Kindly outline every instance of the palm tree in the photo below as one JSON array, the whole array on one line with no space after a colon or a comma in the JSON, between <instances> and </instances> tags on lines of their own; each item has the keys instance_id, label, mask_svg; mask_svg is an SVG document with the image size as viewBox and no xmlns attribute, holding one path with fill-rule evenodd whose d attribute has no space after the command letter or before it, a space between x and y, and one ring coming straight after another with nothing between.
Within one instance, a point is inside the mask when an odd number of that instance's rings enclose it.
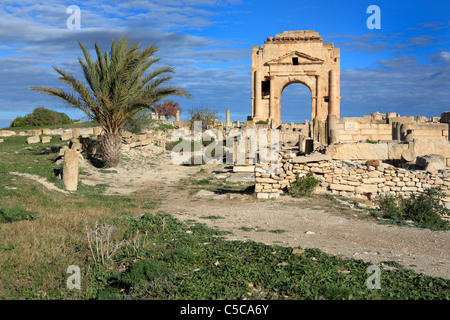
<instances>
[{"instance_id":1,"label":"palm tree","mask_svg":"<svg viewBox=\"0 0 450 320\"><path fill-rule=\"evenodd\" d=\"M100 140L101 153L105 167L113 167L119 163L121 154L121 139L120 132L123 125L138 112L145 109L149 109L158 101L173 95L189 97L187 91L171 86L162 86L173 77L164 74L175 72L171 66L162 66L151 72L145 73L149 68L161 59L152 56L159 49L152 45L141 50L138 43L129 45L129 41L124 37L117 42L113 39L111 43L111 51L101 50L95 40L95 47L97 58L94 62L82 43L77 41L84 55L84 62L79 56L78 60L81 66L87 85L76 79L70 74L56 67L52 67L62 76L58 79L72 88L75 93L70 93L56 88L38 87L31 87L30 89L40 91L59 98L69 105L82 111L91 119L103 127L104 133Z\"/></svg>"}]
</instances>

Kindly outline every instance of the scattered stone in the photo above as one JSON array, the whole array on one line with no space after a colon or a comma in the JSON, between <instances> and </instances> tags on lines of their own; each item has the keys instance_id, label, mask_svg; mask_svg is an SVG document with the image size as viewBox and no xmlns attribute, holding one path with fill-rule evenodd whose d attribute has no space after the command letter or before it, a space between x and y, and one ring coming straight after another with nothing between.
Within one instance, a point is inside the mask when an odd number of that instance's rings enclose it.
<instances>
[{"instance_id":1,"label":"scattered stone","mask_svg":"<svg viewBox=\"0 0 450 320\"><path fill-rule=\"evenodd\" d=\"M4 139L0 139L0 143L3 143L4 141Z\"/></svg>"},{"instance_id":2,"label":"scattered stone","mask_svg":"<svg viewBox=\"0 0 450 320\"><path fill-rule=\"evenodd\" d=\"M314 235L315 233L311 231L307 231L306 233L305 231L305 234L310 235Z\"/></svg>"},{"instance_id":3,"label":"scattered stone","mask_svg":"<svg viewBox=\"0 0 450 320\"><path fill-rule=\"evenodd\" d=\"M195 197L200 198L210 198L214 196L215 194L216 193L206 190L200 190L195 196Z\"/></svg>"},{"instance_id":4,"label":"scattered stone","mask_svg":"<svg viewBox=\"0 0 450 320\"><path fill-rule=\"evenodd\" d=\"M225 181L230 182L254 182L255 180L255 175L253 174L237 173L230 175L227 179L226 177Z\"/></svg>"},{"instance_id":5,"label":"scattered stone","mask_svg":"<svg viewBox=\"0 0 450 320\"><path fill-rule=\"evenodd\" d=\"M0 137L7 137L11 136L16 135L16 132L9 130L0 130Z\"/></svg>"},{"instance_id":6,"label":"scattered stone","mask_svg":"<svg viewBox=\"0 0 450 320\"><path fill-rule=\"evenodd\" d=\"M248 200L246 199L248 199L248 195L243 194L231 193L229 195L229 199Z\"/></svg>"},{"instance_id":7,"label":"scattered stone","mask_svg":"<svg viewBox=\"0 0 450 320\"><path fill-rule=\"evenodd\" d=\"M366 167L367 166L378 167L380 163L380 161L378 160L369 160L365 162Z\"/></svg>"},{"instance_id":8,"label":"scattered stone","mask_svg":"<svg viewBox=\"0 0 450 320\"><path fill-rule=\"evenodd\" d=\"M73 138L73 136L72 132L65 132L67 133L62 133L61 136L61 140L64 141L69 140Z\"/></svg>"},{"instance_id":9,"label":"scattered stone","mask_svg":"<svg viewBox=\"0 0 450 320\"><path fill-rule=\"evenodd\" d=\"M214 177L217 179L225 179L230 175L226 174L218 174Z\"/></svg>"},{"instance_id":10,"label":"scattered stone","mask_svg":"<svg viewBox=\"0 0 450 320\"><path fill-rule=\"evenodd\" d=\"M305 252L305 250L297 248L294 248L292 252L292 254L301 254Z\"/></svg>"},{"instance_id":11,"label":"scattered stone","mask_svg":"<svg viewBox=\"0 0 450 320\"><path fill-rule=\"evenodd\" d=\"M416 165L433 174L437 174L439 170L446 170L446 159L444 156L437 154L430 154L432 155L428 155L417 157L416 161Z\"/></svg>"},{"instance_id":12,"label":"scattered stone","mask_svg":"<svg viewBox=\"0 0 450 320\"><path fill-rule=\"evenodd\" d=\"M39 143L40 141L40 137L38 135L34 135L32 136L27 138L26 142L28 143L26 144L32 144Z\"/></svg>"},{"instance_id":13,"label":"scattered stone","mask_svg":"<svg viewBox=\"0 0 450 320\"><path fill-rule=\"evenodd\" d=\"M213 196L212 199L217 200L223 200L228 198L228 195L226 194L220 194Z\"/></svg>"},{"instance_id":14,"label":"scattered stone","mask_svg":"<svg viewBox=\"0 0 450 320\"><path fill-rule=\"evenodd\" d=\"M51 141L51 137L49 136L44 136L41 138L41 142L44 143L49 143Z\"/></svg>"}]
</instances>

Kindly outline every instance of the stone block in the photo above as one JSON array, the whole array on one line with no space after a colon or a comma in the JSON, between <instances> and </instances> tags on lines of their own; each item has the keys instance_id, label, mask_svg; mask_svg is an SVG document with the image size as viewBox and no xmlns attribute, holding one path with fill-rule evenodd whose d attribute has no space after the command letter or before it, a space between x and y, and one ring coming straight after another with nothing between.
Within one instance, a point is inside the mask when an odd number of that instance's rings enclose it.
<instances>
[{"instance_id":1,"label":"stone block","mask_svg":"<svg viewBox=\"0 0 450 320\"><path fill-rule=\"evenodd\" d=\"M417 156L416 165L433 174L435 174L440 170L445 170L446 168L446 158L442 155L436 154L432 154L430 155L426 155L418 157Z\"/></svg>"},{"instance_id":2,"label":"stone block","mask_svg":"<svg viewBox=\"0 0 450 320\"><path fill-rule=\"evenodd\" d=\"M39 143L40 141L40 137L38 135L34 135L32 136L27 138L26 142L28 143L26 144L32 144Z\"/></svg>"},{"instance_id":3,"label":"stone block","mask_svg":"<svg viewBox=\"0 0 450 320\"><path fill-rule=\"evenodd\" d=\"M388 147L387 143L379 143L375 144L367 143L344 143L342 144L336 144L328 146L326 150L326 153L331 155L332 159L343 160L381 160L388 159Z\"/></svg>"},{"instance_id":4,"label":"stone block","mask_svg":"<svg viewBox=\"0 0 450 320\"><path fill-rule=\"evenodd\" d=\"M32 129L34 130L29 130L27 131L27 135L33 136L37 135L38 136L42 134L42 129Z\"/></svg>"},{"instance_id":5,"label":"stone block","mask_svg":"<svg viewBox=\"0 0 450 320\"><path fill-rule=\"evenodd\" d=\"M251 172L255 172L255 167L254 165L242 166L235 166L237 165L233 166L233 172L245 172L243 173Z\"/></svg>"},{"instance_id":6,"label":"stone block","mask_svg":"<svg viewBox=\"0 0 450 320\"><path fill-rule=\"evenodd\" d=\"M329 188L332 190L345 191L354 192L356 187L347 185L339 184L331 184Z\"/></svg>"},{"instance_id":7,"label":"stone block","mask_svg":"<svg viewBox=\"0 0 450 320\"><path fill-rule=\"evenodd\" d=\"M43 136L41 139L42 143L49 143L51 141L51 137L49 136Z\"/></svg>"},{"instance_id":8,"label":"stone block","mask_svg":"<svg viewBox=\"0 0 450 320\"><path fill-rule=\"evenodd\" d=\"M7 137L11 136L16 135L16 132L9 130L0 130L0 137Z\"/></svg>"},{"instance_id":9,"label":"stone block","mask_svg":"<svg viewBox=\"0 0 450 320\"><path fill-rule=\"evenodd\" d=\"M368 194L366 193L374 194L378 192L378 188L377 185L372 185L367 184L363 185L356 187L355 192L358 194Z\"/></svg>"},{"instance_id":10,"label":"stone block","mask_svg":"<svg viewBox=\"0 0 450 320\"><path fill-rule=\"evenodd\" d=\"M61 140L64 141L69 140L73 138L73 133L71 132L65 132L67 133L62 133L61 136Z\"/></svg>"}]
</instances>

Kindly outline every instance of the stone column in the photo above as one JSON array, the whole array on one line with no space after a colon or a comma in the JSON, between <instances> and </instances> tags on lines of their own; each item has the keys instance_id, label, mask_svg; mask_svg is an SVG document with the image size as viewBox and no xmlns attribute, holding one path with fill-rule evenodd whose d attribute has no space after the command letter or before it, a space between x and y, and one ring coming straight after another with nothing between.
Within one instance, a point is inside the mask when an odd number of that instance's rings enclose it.
<instances>
[{"instance_id":1,"label":"stone column","mask_svg":"<svg viewBox=\"0 0 450 320\"><path fill-rule=\"evenodd\" d=\"M180 112L178 109L176 112L176 120L177 122L180 121Z\"/></svg>"},{"instance_id":2,"label":"stone column","mask_svg":"<svg viewBox=\"0 0 450 320\"><path fill-rule=\"evenodd\" d=\"M270 119L274 119L275 113L275 109L276 105L275 100L275 81L274 76L271 76L270 79L270 92L269 111L269 122L270 124Z\"/></svg>"},{"instance_id":3,"label":"stone column","mask_svg":"<svg viewBox=\"0 0 450 320\"><path fill-rule=\"evenodd\" d=\"M305 147L306 137L304 135L300 134L299 137L298 141L299 147L299 151L305 153Z\"/></svg>"},{"instance_id":4,"label":"stone column","mask_svg":"<svg viewBox=\"0 0 450 320\"><path fill-rule=\"evenodd\" d=\"M63 180L65 186L68 191L77 191L78 171L78 156L79 158L78 152L74 149L70 149L65 152L64 157L62 172Z\"/></svg>"},{"instance_id":5,"label":"stone column","mask_svg":"<svg viewBox=\"0 0 450 320\"><path fill-rule=\"evenodd\" d=\"M263 116L262 103L262 89L261 76L261 72L259 71L255 71L255 80L254 78L255 84L255 89L254 87L255 92L254 103L254 119L258 120L262 120Z\"/></svg>"},{"instance_id":6,"label":"stone column","mask_svg":"<svg viewBox=\"0 0 450 320\"><path fill-rule=\"evenodd\" d=\"M322 105L322 101L321 96L322 96L320 88L320 79L321 79L319 75L316 75L316 79L315 96L313 93L311 98L312 106L311 119L313 119L317 116L319 115Z\"/></svg>"},{"instance_id":7,"label":"stone column","mask_svg":"<svg viewBox=\"0 0 450 320\"><path fill-rule=\"evenodd\" d=\"M332 70L329 73L329 97L328 114L332 114L337 115L337 98L338 100L337 93L337 82L336 71Z\"/></svg>"},{"instance_id":8,"label":"stone column","mask_svg":"<svg viewBox=\"0 0 450 320\"><path fill-rule=\"evenodd\" d=\"M338 138L337 121L337 116L333 114L329 114L328 117L328 144L330 144L338 142Z\"/></svg>"},{"instance_id":9,"label":"stone column","mask_svg":"<svg viewBox=\"0 0 450 320\"><path fill-rule=\"evenodd\" d=\"M226 125L229 126L231 125L230 116L230 109L226 109Z\"/></svg>"}]
</instances>

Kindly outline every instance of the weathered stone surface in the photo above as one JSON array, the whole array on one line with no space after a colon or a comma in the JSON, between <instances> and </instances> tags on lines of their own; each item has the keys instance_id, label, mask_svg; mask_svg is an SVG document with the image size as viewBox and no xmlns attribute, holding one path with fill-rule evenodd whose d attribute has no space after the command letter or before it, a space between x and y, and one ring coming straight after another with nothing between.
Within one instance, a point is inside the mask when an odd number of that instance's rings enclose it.
<instances>
[{"instance_id":1,"label":"weathered stone surface","mask_svg":"<svg viewBox=\"0 0 450 320\"><path fill-rule=\"evenodd\" d=\"M16 135L16 132L8 130L0 130L0 137L7 137L11 136Z\"/></svg>"},{"instance_id":2,"label":"weathered stone surface","mask_svg":"<svg viewBox=\"0 0 450 320\"><path fill-rule=\"evenodd\" d=\"M327 154L315 153L316 154L312 154L303 156L299 156L295 157L292 159L292 163L298 163L296 164L302 163L306 163L323 161L327 161L332 160L332 159L331 155Z\"/></svg>"},{"instance_id":3,"label":"weathered stone surface","mask_svg":"<svg viewBox=\"0 0 450 320\"><path fill-rule=\"evenodd\" d=\"M416 154L413 148L412 148L404 150L401 154L401 160L405 162L412 162L416 160Z\"/></svg>"},{"instance_id":4,"label":"weathered stone surface","mask_svg":"<svg viewBox=\"0 0 450 320\"><path fill-rule=\"evenodd\" d=\"M355 187L353 186L338 184L330 184L330 187L328 187L332 190L345 191L355 191Z\"/></svg>"},{"instance_id":5,"label":"weathered stone surface","mask_svg":"<svg viewBox=\"0 0 450 320\"><path fill-rule=\"evenodd\" d=\"M375 144L367 143L345 143L343 144L336 144L328 146L326 150L326 153L331 155L332 159L343 160L381 160L388 159L388 147L387 143L379 143Z\"/></svg>"},{"instance_id":6,"label":"weathered stone surface","mask_svg":"<svg viewBox=\"0 0 450 320\"><path fill-rule=\"evenodd\" d=\"M62 172L63 180L66 190L71 191L77 191L78 173L78 163L79 157L77 151L70 149L65 152L64 157Z\"/></svg>"},{"instance_id":7,"label":"weathered stone surface","mask_svg":"<svg viewBox=\"0 0 450 320\"><path fill-rule=\"evenodd\" d=\"M121 133L121 137L124 138L126 138L127 139L132 137L132 133L127 131L122 131Z\"/></svg>"},{"instance_id":8,"label":"weathered stone surface","mask_svg":"<svg viewBox=\"0 0 450 320\"><path fill-rule=\"evenodd\" d=\"M51 141L51 137L49 136L44 136L41 138L41 142L44 143L49 143Z\"/></svg>"},{"instance_id":9,"label":"weathered stone surface","mask_svg":"<svg viewBox=\"0 0 450 320\"><path fill-rule=\"evenodd\" d=\"M215 194L216 193L206 190L200 190L195 196L195 197L200 198L210 198L214 196Z\"/></svg>"},{"instance_id":10,"label":"weathered stone surface","mask_svg":"<svg viewBox=\"0 0 450 320\"><path fill-rule=\"evenodd\" d=\"M270 199L277 198L279 197L279 193L259 192L261 193L257 193L257 198L262 199Z\"/></svg>"},{"instance_id":11,"label":"weathered stone surface","mask_svg":"<svg viewBox=\"0 0 450 320\"><path fill-rule=\"evenodd\" d=\"M240 173L236 173L229 176L229 177L225 179L225 181L230 182L254 182L255 180L255 175L253 174Z\"/></svg>"},{"instance_id":12,"label":"weathered stone surface","mask_svg":"<svg viewBox=\"0 0 450 320\"><path fill-rule=\"evenodd\" d=\"M378 189L377 185L373 185L366 184L356 187L355 192L358 194L364 194L369 193L373 194L377 193Z\"/></svg>"},{"instance_id":13,"label":"weathered stone surface","mask_svg":"<svg viewBox=\"0 0 450 320\"><path fill-rule=\"evenodd\" d=\"M60 150L58 156L64 156L65 152L70 149L69 148L68 146L62 146Z\"/></svg>"},{"instance_id":14,"label":"weathered stone surface","mask_svg":"<svg viewBox=\"0 0 450 320\"><path fill-rule=\"evenodd\" d=\"M33 136L38 135L38 136L42 134L42 129L32 129L34 130L29 130L27 131L27 135Z\"/></svg>"},{"instance_id":15,"label":"weathered stone surface","mask_svg":"<svg viewBox=\"0 0 450 320\"><path fill-rule=\"evenodd\" d=\"M69 140L73 138L73 133L71 132L65 132L67 133L62 133L61 136L61 140L64 141Z\"/></svg>"},{"instance_id":16,"label":"weathered stone surface","mask_svg":"<svg viewBox=\"0 0 450 320\"><path fill-rule=\"evenodd\" d=\"M0 143L3 143L4 141L4 139L0 139Z\"/></svg>"},{"instance_id":17,"label":"weathered stone surface","mask_svg":"<svg viewBox=\"0 0 450 320\"><path fill-rule=\"evenodd\" d=\"M28 137L26 142L29 144L33 144L41 142L40 141L40 137L38 135L34 135L29 137Z\"/></svg>"},{"instance_id":18,"label":"weathered stone surface","mask_svg":"<svg viewBox=\"0 0 450 320\"><path fill-rule=\"evenodd\" d=\"M45 135L51 135L51 130L47 128L43 129L42 130L42 134Z\"/></svg>"},{"instance_id":19,"label":"weathered stone surface","mask_svg":"<svg viewBox=\"0 0 450 320\"><path fill-rule=\"evenodd\" d=\"M316 77L320 76L322 86L329 88L327 93L323 89L312 95L318 95L313 109L312 119L320 120L324 124L328 114L339 115L340 102L339 98L340 94L340 54L339 49L334 48L332 44L324 44L319 34L313 30L303 30L299 31L286 31L273 37L268 38L262 46L254 46L252 53L252 82L253 94L252 99L254 112L252 120L256 122L261 120L269 122L270 127L277 127L281 124L280 103L281 92L286 85L297 81L301 81L310 88L311 92L316 92ZM271 75L270 90L264 89L263 83L269 85L266 81ZM264 96L269 96L270 104L264 101ZM321 67L315 67L318 62ZM320 130L326 136L325 130ZM324 99L326 94L327 100Z\"/></svg>"},{"instance_id":20,"label":"weathered stone surface","mask_svg":"<svg viewBox=\"0 0 450 320\"><path fill-rule=\"evenodd\" d=\"M242 166L236 165L234 166L233 167L233 172L243 172L241 173L255 172L255 167L254 165Z\"/></svg>"},{"instance_id":21,"label":"weathered stone surface","mask_svg":"<svg viewBox=\"0 0 450 320\"><path fill-rule=\"evenodd\" d=\"M440 170L445 170L446 168L446 159L443 155L435 154L430 154L432 155L427 155L419 157L417 157L416 161L416 165L422 168L428 172L435 174Z\"/></svg>"}]
</instances>

